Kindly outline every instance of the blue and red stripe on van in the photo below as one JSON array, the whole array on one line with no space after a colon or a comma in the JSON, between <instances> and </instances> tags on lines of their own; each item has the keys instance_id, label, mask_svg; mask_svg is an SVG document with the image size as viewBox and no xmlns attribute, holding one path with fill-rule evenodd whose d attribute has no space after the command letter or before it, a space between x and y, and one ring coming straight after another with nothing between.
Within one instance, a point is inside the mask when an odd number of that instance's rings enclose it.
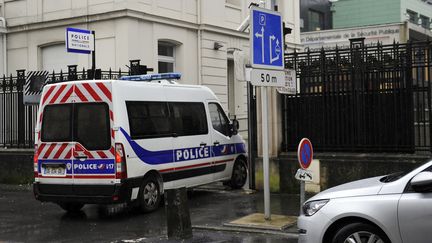
<instances>
[{"instance_id":1,"label":"blue and red stripe on van","mask_svg":"<svg viewBox=\"0 0 432 243\"><path fill-rule=\"evenodd\" d=\"M124 129L120 127L120 130L125 137L138 158L143 162L147 164L156 165L168 163L189 161L192 160L208 158L212 158L243 153L247 152L243 143L228 144L215 146L209 146L186 148L172 150L152 151L142 148L138 143L134 141ZM192 165L180 166L159 170L162 176L164 182L166 182L193 177L215 173L224 171L228 162L233 162L235 159L224 159L211 162L206 162Z\"/></svg>"},{"instance_id":2,"label":"blue and red stripe on van","mask_svg":"<svg viewBox=\"0 0 432 243\"><path fill-rule=\"evenodd\" d=\"M176 162L184 162L199 159L237 154L245 152L244 144L240 143L215 146L196 147L171 150L152 151L144 149L131 138L123 128L120 129L138 158L144 163L152 165L157 165ZM85 161L76 160L72 161L69 156L67 159L58 159L56 155L54 159L39 159L38 168L39 176L50 178L72 178L72 174L74 174L73 178L87 179L108 178L115 178L115 160L111 159L97 158L90 158ZM208 162L185 166L180 166L159 170L164 177L164 181L169 181L194 176L209 174L224 171L228 162L233 162L233 159L223 159L212 162ZM46 163L62 163L66 164L66 175L62 177L44 176L41 175L41 165Z\"/></svg>"},{"instance_id":3,"label":"blue and red stripe on van","mask_svg":"<svg viewBox=\"0 0 432 243\"><path fill-rule=\"evenodd\" d=\"M180 162L193 160L198 159L231 155L245 153L246 151L243 143L228 144L215 146L208 146L198 147L184 148L172 150L151 151L143 148L135 141L131 138L127 132L121 127L120 130L127 140L133 150L139 159L146 164L155 165L176 162ZM182 155L179 155L181 151ZM189 156L184 156L187 154ZM207 153L206 151L210 151Z\"/></svg>"}]
</instances>

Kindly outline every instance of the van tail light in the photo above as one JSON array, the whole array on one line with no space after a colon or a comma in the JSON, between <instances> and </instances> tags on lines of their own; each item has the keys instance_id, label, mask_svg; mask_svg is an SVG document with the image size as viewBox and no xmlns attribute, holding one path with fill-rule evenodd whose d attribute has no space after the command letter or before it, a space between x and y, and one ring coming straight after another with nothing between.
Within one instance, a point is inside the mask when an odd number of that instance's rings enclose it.
<instances>
[{"instance_id":1,"label":"van tail light","mask_svg":"<svg viewBox=\"0 0 432 243\"><path fill-rule=\"evenodd\" d=\"M38 178L38 155L39 157L38 150L38 145L35 145L34 150L35 148L33 161L34 163L34 178Z\"/></svg>"},{"instance_id":2,"label":"van tail light","mask_svg":"<svg viewBox=\"0 0 432 243\"><path fill-rule=\"evenodd\" d=\"M115 152L116 172L116 179L123 179L127 178L127 174L126 159L123 144L119 143L116 143L115 146Z\"/></svg>"}]
</instances>

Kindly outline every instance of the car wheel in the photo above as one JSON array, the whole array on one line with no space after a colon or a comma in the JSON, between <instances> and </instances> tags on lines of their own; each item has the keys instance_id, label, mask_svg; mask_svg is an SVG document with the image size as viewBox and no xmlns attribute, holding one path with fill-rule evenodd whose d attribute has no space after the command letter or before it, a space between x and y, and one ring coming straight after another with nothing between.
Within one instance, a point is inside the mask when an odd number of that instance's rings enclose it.
<instances>
[{"instance_id":1,"label":"car wheel","mask_svg":"<svg viewBox=\"0 0 432 243\"><path fill-rule=\"evenodd\" d=\"M332 243L390 243L390 242L384 233L380 229L375 226L369 224L363 223L351 223L343 227L338 231L336 233L333 238Z\"/></svg>"},{"instance_id":2,"label":"car wheel","mask_svg":"<svg viewBox=\"0 0 432 243\"><path fill-rule=\"evenodd\" d=\"M78 212L83 208L84 204L80 203L58 203L58 204L61 208L69 213L76 213Z\"/></svg>"},{"instance_id":3,"label":"car wheel","mask_svg":"<svg viewBox=\"0 0 432 243\"><path fill-rule=\"evenodd\" d=\"M229 183L230 187L234 189L239 189L243 187L246 182L247 176L247 169L246 162L242 159L237 159L233 167L232 176Z\"/></svg>"},{"instance_id":4,"label":"car wheel","mask_svg":"<svg viewBox=\"0 0 432 243\"><path fill-rule=\"evenodd\" d=\"M139 207L141 211L147 213L147 212L151 212L157 209L160 205L161 198L159 184L157 180L154 176L149 176L144 179L139 191L138 197L139 199Z\"/></svg>"}]
</instances>

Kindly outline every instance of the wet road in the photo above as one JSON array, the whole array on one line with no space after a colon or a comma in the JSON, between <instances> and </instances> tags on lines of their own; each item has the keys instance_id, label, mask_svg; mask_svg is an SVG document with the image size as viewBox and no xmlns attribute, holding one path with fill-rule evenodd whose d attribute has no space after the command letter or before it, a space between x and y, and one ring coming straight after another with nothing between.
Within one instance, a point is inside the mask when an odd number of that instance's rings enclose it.
<instances>
[{"instance_id":1,"label":"wet road","mask_svg":"<svg viewBox=\"0 0 432 243\"><path fill-rule=\"evenodd\" d=\"M84 207L82 212L78 214L67 214L57 205L50 203L41 203L33 198L30 186L14 186L0 185L0 241L28 242L173 242L166 239L165 211L163 207L154 213L146 214L139 214L123 206L109 206L105 207L93 205L88 205ZM224 223L252 213L262 211L262 198L260 194L247 194L242 191L225 191L217 188L196 189L189 194L189 201L192 226L220 226ZM185 242L243 242L247 243L258 242L274 243L285 242L293 243L298 241L294 237L285 235L257 234L193 229L194 238ZM295 214L297 208L293 202L299 198L287 195L277 195L272 202L272 212L282 214ZM290 229L286 232L295 232L295 229Z\"/></svg>"}]
</instances>

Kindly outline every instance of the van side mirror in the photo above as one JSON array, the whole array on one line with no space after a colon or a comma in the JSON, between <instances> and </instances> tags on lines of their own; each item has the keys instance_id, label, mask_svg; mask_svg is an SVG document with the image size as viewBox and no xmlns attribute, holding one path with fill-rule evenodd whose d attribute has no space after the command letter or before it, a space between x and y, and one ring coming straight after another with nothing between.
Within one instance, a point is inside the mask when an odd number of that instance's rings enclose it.
<instances>
[{"instance_id":1,"label":"van side mirror","mask_svg":"<svg viewBox=\"0 0 432 243\"><path fill-rule=\"evenodd\" d=\"M426 171L422 171L424 172L421 172L412 178L411 183L411 185L414 191L419 192L431 192L432 190L432 172Z\"/></svg>"},{"instance_id":2,"label":"van side mirror","mask_svg":"<svg viewBox=\"0 0 432 243\"><path fill-rule=\"evenodd\" d=\"M232 123L230 125L231 135L236 135L238 134L239 124L238 120L235 117L232 121Z\"/></svg>"}]
</instances>

